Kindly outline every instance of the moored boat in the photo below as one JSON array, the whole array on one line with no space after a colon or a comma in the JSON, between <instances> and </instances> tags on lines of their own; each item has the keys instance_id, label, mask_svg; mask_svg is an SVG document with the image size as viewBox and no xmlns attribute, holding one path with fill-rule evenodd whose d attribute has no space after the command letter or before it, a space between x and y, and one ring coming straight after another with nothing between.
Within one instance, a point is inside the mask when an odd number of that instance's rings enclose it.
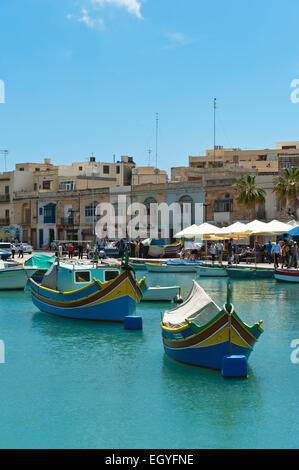
<instances>
[{"instance_id":1,"label":"moored boat","mask_svg":"<svg viewBox=\"0 0 299 470\"><path fill-rule=\"evenodd\" d=\"M188 297L179 307L165 312L161 323L163 344L165 352L168 356L180 362L198 366L221 370L223 357L227 355L243 355L248 359L255 343L263 331L261 326L262 320L250 327L242 321L236 313L233 305L228 302L220 309L216 304L199 285L195 280L193 286Z\"/></svg>"},{"instance_id":2,"label":"moored boat","mask_svg":"<svg viewBox=\"0 0 299 470\"><path fill-rule=\"evenodd\" d=\"M157 286L155 287L148 287L142 299L144 301L180 301L181 298L180 293L180 287L178 286L162 287L164 286Z\"/></svg>"},{"instance_id":3,"label":"moored boat","mask_svg":"<svg viewBox=\"0 0 299 470\"><path fill-rule=\"evenodd\" d=\"M123 322L126 316L134 314L136 305L141 299L148 288L144 278L137 282L130 269L125 268L121 273L118 269L108 267L99 269L93 265L68 264L64 263L60 264L54 263L45 275L41 285L30 279L31 294L34 305L44 312L62 317L75 319Z\"/></svg>"},{"instance_id":4,"label":"moored boat","mask_svg":"<svg viewBox=\"0 0 299 470\"><path fill-rule=\"evenodd\" d=\"M135 271L142 271L140 270L144 271L145 270L146 272L147 268L145 262L144 263L136 262L130 262L129 265L133 267Z\"/></svg>"},{"instance_id":5,"label":"moored boat","mask_svg":"<svg viewBox=\"0 0 299 470\"><path fill-rule=\"evenodd\" d=\"M213 266L215 267L205 266L201 266L197 268L197 272L198 276L203 277L227 277L227 272L225 268L223 267Z\"/></svg>"},{"instance_id":6,"label":"moored boat","mask_svg":"<svg viewBox=\"0 0 299 470\"><path fill-rule=\"evenodd\" d=\"M9 266L0 261L0 291L13 290L24 290L30 277L36 272L37 268L35 267L24 267L23 265L17 266Z\"/></svg>"},{"instance_id":7,"label":"moored boat","mask_svg":"<svg viewBox=\"0 0 299 470\"><path fill-rule=\"evenodd\" d=\"M179 261L168 261L164 263L157 263L149 262L145 263L148 271L151 272L164 272L168 273L179 272L181 273L186 272L197 272L197 269L203 264L200 262L184 261L177 260Z\"/></svg>"},{"instance_id":8,"label":"moored boat","mask_svg":"<svg viewBox=\"0 0 299 470\"><path fill-rule=\"evenodd\" d=\"M41 283L43 278L45 274L55 261L56 258L52 256L45 255L40 253L37 253L32 256L26 261L25 260L24 266L29 267L30 267L34 266L38 268L35 273L31 276L33 280L37 282L37 283Z\"/></svg>"},{"instance_id":9,"label":"moored boat","mask_svg":"<svg viewBox=\"0 0 299 470\"><path fill-rule=\"evenodd\" d=\"M227 273L230 278L239 279L260 279L273 278L274 276L274 270L269 268L244 267L226 267Z\"/></svg>"},{"instance_id":10,"label":"moored boat","mask_svg":"<svg viewBox=\"0 0 299 470\"><path fill-rule=\"evenodd\" d=\"M295 269L276 269L274 273L274 276L277 281L282 282L295 283L299 283L299 270L294 268Z\"/></svg>"}]
</instances>

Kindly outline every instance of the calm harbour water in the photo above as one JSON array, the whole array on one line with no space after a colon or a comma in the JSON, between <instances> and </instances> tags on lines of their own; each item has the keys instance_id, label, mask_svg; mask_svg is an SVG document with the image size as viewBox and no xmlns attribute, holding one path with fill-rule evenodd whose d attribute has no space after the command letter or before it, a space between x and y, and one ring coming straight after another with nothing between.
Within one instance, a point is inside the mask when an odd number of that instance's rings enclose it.
<instances>
[{"instance_id":1,"label":"calm harbour water","mask_svg":"<svg viewBox=\"0 0 299 470\"><path fill-rule=\"evenodd\" d=\"M299 337L299 286L280 284L274 280L248 281L233 281L233 303L237 312L249 325L262 318L264 331L249 359L249 379L224 379L219 372L192 367L174 362L165 356L161 339L160 312L172 306L166 303L141 303L136 310L143 318L143 331L126 331L121 324L96 323L59 319L41 313L33 306L29 292L0 293L0 338L5 342L5 363L0 365L0 448L147 448L151 449L168 448L299 448L299 365L291 362L291 341ZM191 287L193 274L158 275L146 273L150 285L181 285L184 297ZM199 282L220 306L224 303L226 295L226 280L202 278Z\"/></svg>"}]
</instances>

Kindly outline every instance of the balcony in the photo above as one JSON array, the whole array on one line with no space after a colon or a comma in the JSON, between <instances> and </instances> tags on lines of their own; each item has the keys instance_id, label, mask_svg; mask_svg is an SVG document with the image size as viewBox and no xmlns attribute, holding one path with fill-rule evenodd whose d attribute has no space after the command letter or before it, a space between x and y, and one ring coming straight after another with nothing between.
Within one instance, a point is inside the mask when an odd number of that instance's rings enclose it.
<instances>
[{"instance_id":1,"label":"balcony","mask_svg":"<svg viewBox=\"0 0 299 470\"><path fill-rule=\"evenodd\" d=\"M9 202L10 200L10 195L8 194L0 194L0 202Z\"/></svg>"},{"instance_id":2,"label":"balcony","mask_svg":"<svg viewBox=\"0 0 299 470\"><path fill-rule=\"evenodd\" d=\"M10 218L4 218L0 219L0 226L5 226L10 225Z\"/></svg>"},{"instance_id":3,"label":"balcony","mask_svg":"<svg viewBox=\"0 0 299 470\"><path fill-rule=\"evenodd\" d=\"M61 225L65 226L66 225L74 225L74 218L72 217L65 217L61 218Z\"/></svg>"}]
</instances>

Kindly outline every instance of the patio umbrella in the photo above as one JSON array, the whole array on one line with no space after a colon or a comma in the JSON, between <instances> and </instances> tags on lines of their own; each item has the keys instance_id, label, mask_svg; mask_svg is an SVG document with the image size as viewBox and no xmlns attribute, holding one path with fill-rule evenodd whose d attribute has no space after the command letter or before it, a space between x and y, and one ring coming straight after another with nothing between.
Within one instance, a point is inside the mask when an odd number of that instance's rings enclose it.
<instances>
[{"instance_id":1,"label":"patio umbrella","mask_svg":"<svg viewBox=\"0 0 299 470\"><path fill-rule=\"evenodd\" d=\"M273 220L267 224L269 229L271 232L272 233L278 235L283 234L289 232L290 228L291 227L287 224L276 220Z\"/></svg>"},{"instance_id":2,"label":"patio umbrella","mask_svg":"<svg viewBox=\"0 0 299 470\"><path fill-rule=\"evenodd\" d=\"M258 220L255 220L245 225L249 231L250 229L252 233L252 235L269 235L274 232L271 232L271 229L269 229L267 224L263 222Z\"/></svg>"},{"instance_id":3,"label":"patio umbrella","mask_svg":"<svg viewBox=\"0 0 299 470\"><path fill-rule=\"evenodd\" d=\"M187 238L203 238L203 236L207 235L211 235L221 233L221 229L220 228L208 223L203 223L199 225L195 224L191 226L183 231L177 233L174 237L177 238L182 238L180 237Z\"/></svg>"},{"instance_id":4,"label":"patio umbrella","mask_svg":"<svg viewBox=\"0 0 299 470\"><path fill-rule=\"evenodd\" d=\"M287 232L289 236L293 237L295 236L299 236L299 226L293 228L288 232Z\"/></svg>"}]
</instances>

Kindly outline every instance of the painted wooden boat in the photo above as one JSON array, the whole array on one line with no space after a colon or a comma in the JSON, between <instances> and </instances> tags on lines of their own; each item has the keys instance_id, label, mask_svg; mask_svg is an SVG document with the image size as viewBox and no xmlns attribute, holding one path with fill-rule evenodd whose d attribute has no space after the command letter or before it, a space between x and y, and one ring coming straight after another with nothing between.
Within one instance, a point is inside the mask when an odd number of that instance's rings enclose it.
<instances>
[{"instance_id":1,"label":"painted wooden boat","mask_svg":"<svg viewBox=\"0 0 299 470\"><path fill-rule=\"evenodd\" d=\"M11 253L5 250L2 250L1 248L0 253L0 259L6 261L4 260L8 260L11 256Z\"/></svg>"},{"instance_id":2,"label":"painted wooden boat","mask_svg":"<svg viewBox=\"0 0 299 470\"><path fill-rule=\"evenodd\" d=\"M220 370L222 366L222 358L226 355L244 355L248 358L257 340L263 331L260 321L250 327L242 321L236 313L233 305L227 302L221 310L199 285L195 280L193 286L187 299L179 307L165 312L161 323L162 337L165 353L171 358L183 363Z\"/></svg>"},{"instance_id":3,"label":"painted wooden boat","mask_svg":"<svg viewBox=\"0 0 299 470\"><path fill-rule=\"evenodd\" d=\"M256 279L273 278L274 276L274 270L272 269L267 269L251 267L242 268L230 267L226 267L227 273L230 278L239 279Z\"/></svg>"},{"instance_id":4,"label":"painted wooden boat","mask_svg":"<svg viewBox=\"0 0 299 470\"><path fill-rule=\"evenodd\" d=\"M187 272L191 273L192 272L196 272L197 274L197 270L201 265L202 267L202 263L183 261L179 261L179 260L176 262L154 263L150 262L145 263L148 271L151 272L160 272L173 273L178 272L182 273Z\"/></svg>"},{"instance_id":5,"label":"painted wooden boat","mask_svg":"<svg viewBox=\"0 0 299 470\"><path fill-rule=\"evenodd\" d=\"M299 283L299 270L294 268L295 269L276 269L274 273L274 276L276 280L280 282L295 283Z\"/></svg>"},{"instance_id":6,"label":"painted wooden boat","mask_svg":"<svg viewBox=\"0 0 299 470\"><path fill-rule=\"evenodd\" d=\"M156 287L148 287L148 288L144 295L142 299L144 301L178 301L180 298L180 288L179 286L175 286L165 287L158 286Z\"/></svg>"},{"instance_id":7,"label":"painted wooden boat","mask_svg":"<svg viewBox=\"0 0 299 470\"><path fill-rule=\"evenodd\" d=\"M182 243L180 242L176 243L175 243L167 245L164 246L164 251L163 256L164 258L168 258L177 257L178 253L182 246Z\"/></svg>"},{"instance_id":8,"label":"painted wooden boat","mask_svg":"<svg viewBox=\"0 0 299 470\"><path fill-rule=\"evenodd\" d=\"M197 272L198 276L203 277L228 277L226 276L228 275L226 270L223 266L223 268L217 266L211 267L210 267L201 266L197 268Z\"/></svg>"},{"instance_id":9,"label":"painted wooden boat","mask_svg":"<svg viewBox=\"0 0 299 470\"><path fill-rule=\"evenodd\" d=\"M122 322L126 316L134 314L136 305L142 298L147 289L147 285L144 278L137 282L131 271L125 268L120 274L119 270L110 267L98 269L93 266L83 265L59 264L55 263L46 274L41 286L32 279L29 280L31 289L32 299L35 306L44 312L62 317L77 319ZM94 276L103 278L103 282ZM71 288L76 285L76 289Z\"/></svg>"},{"instance_id":10,"label":"painted wooden boat","mask_svg":"<svg viewBox=\"0 0 299 470\"><path fill-rule=\"evenodd\" d=\"M143 270L141 271L147 270L146 264L144 263L130 262L129 265L133 267L135 271L139 271Z\"/></svg>"},{"instance_id":11,"label":"painted wooden boat","mask_svg":"<svg viewBox=\"0 0 299 470\"><path fill-rule=\"evenodd\" d=\"M22 266L17 266L9 267L2 262L1 261L0 268L0 291L13 290L24 290L30 277L36 272L37 268L32 266L31 268Z\"/></svg>"}]
</instances>

